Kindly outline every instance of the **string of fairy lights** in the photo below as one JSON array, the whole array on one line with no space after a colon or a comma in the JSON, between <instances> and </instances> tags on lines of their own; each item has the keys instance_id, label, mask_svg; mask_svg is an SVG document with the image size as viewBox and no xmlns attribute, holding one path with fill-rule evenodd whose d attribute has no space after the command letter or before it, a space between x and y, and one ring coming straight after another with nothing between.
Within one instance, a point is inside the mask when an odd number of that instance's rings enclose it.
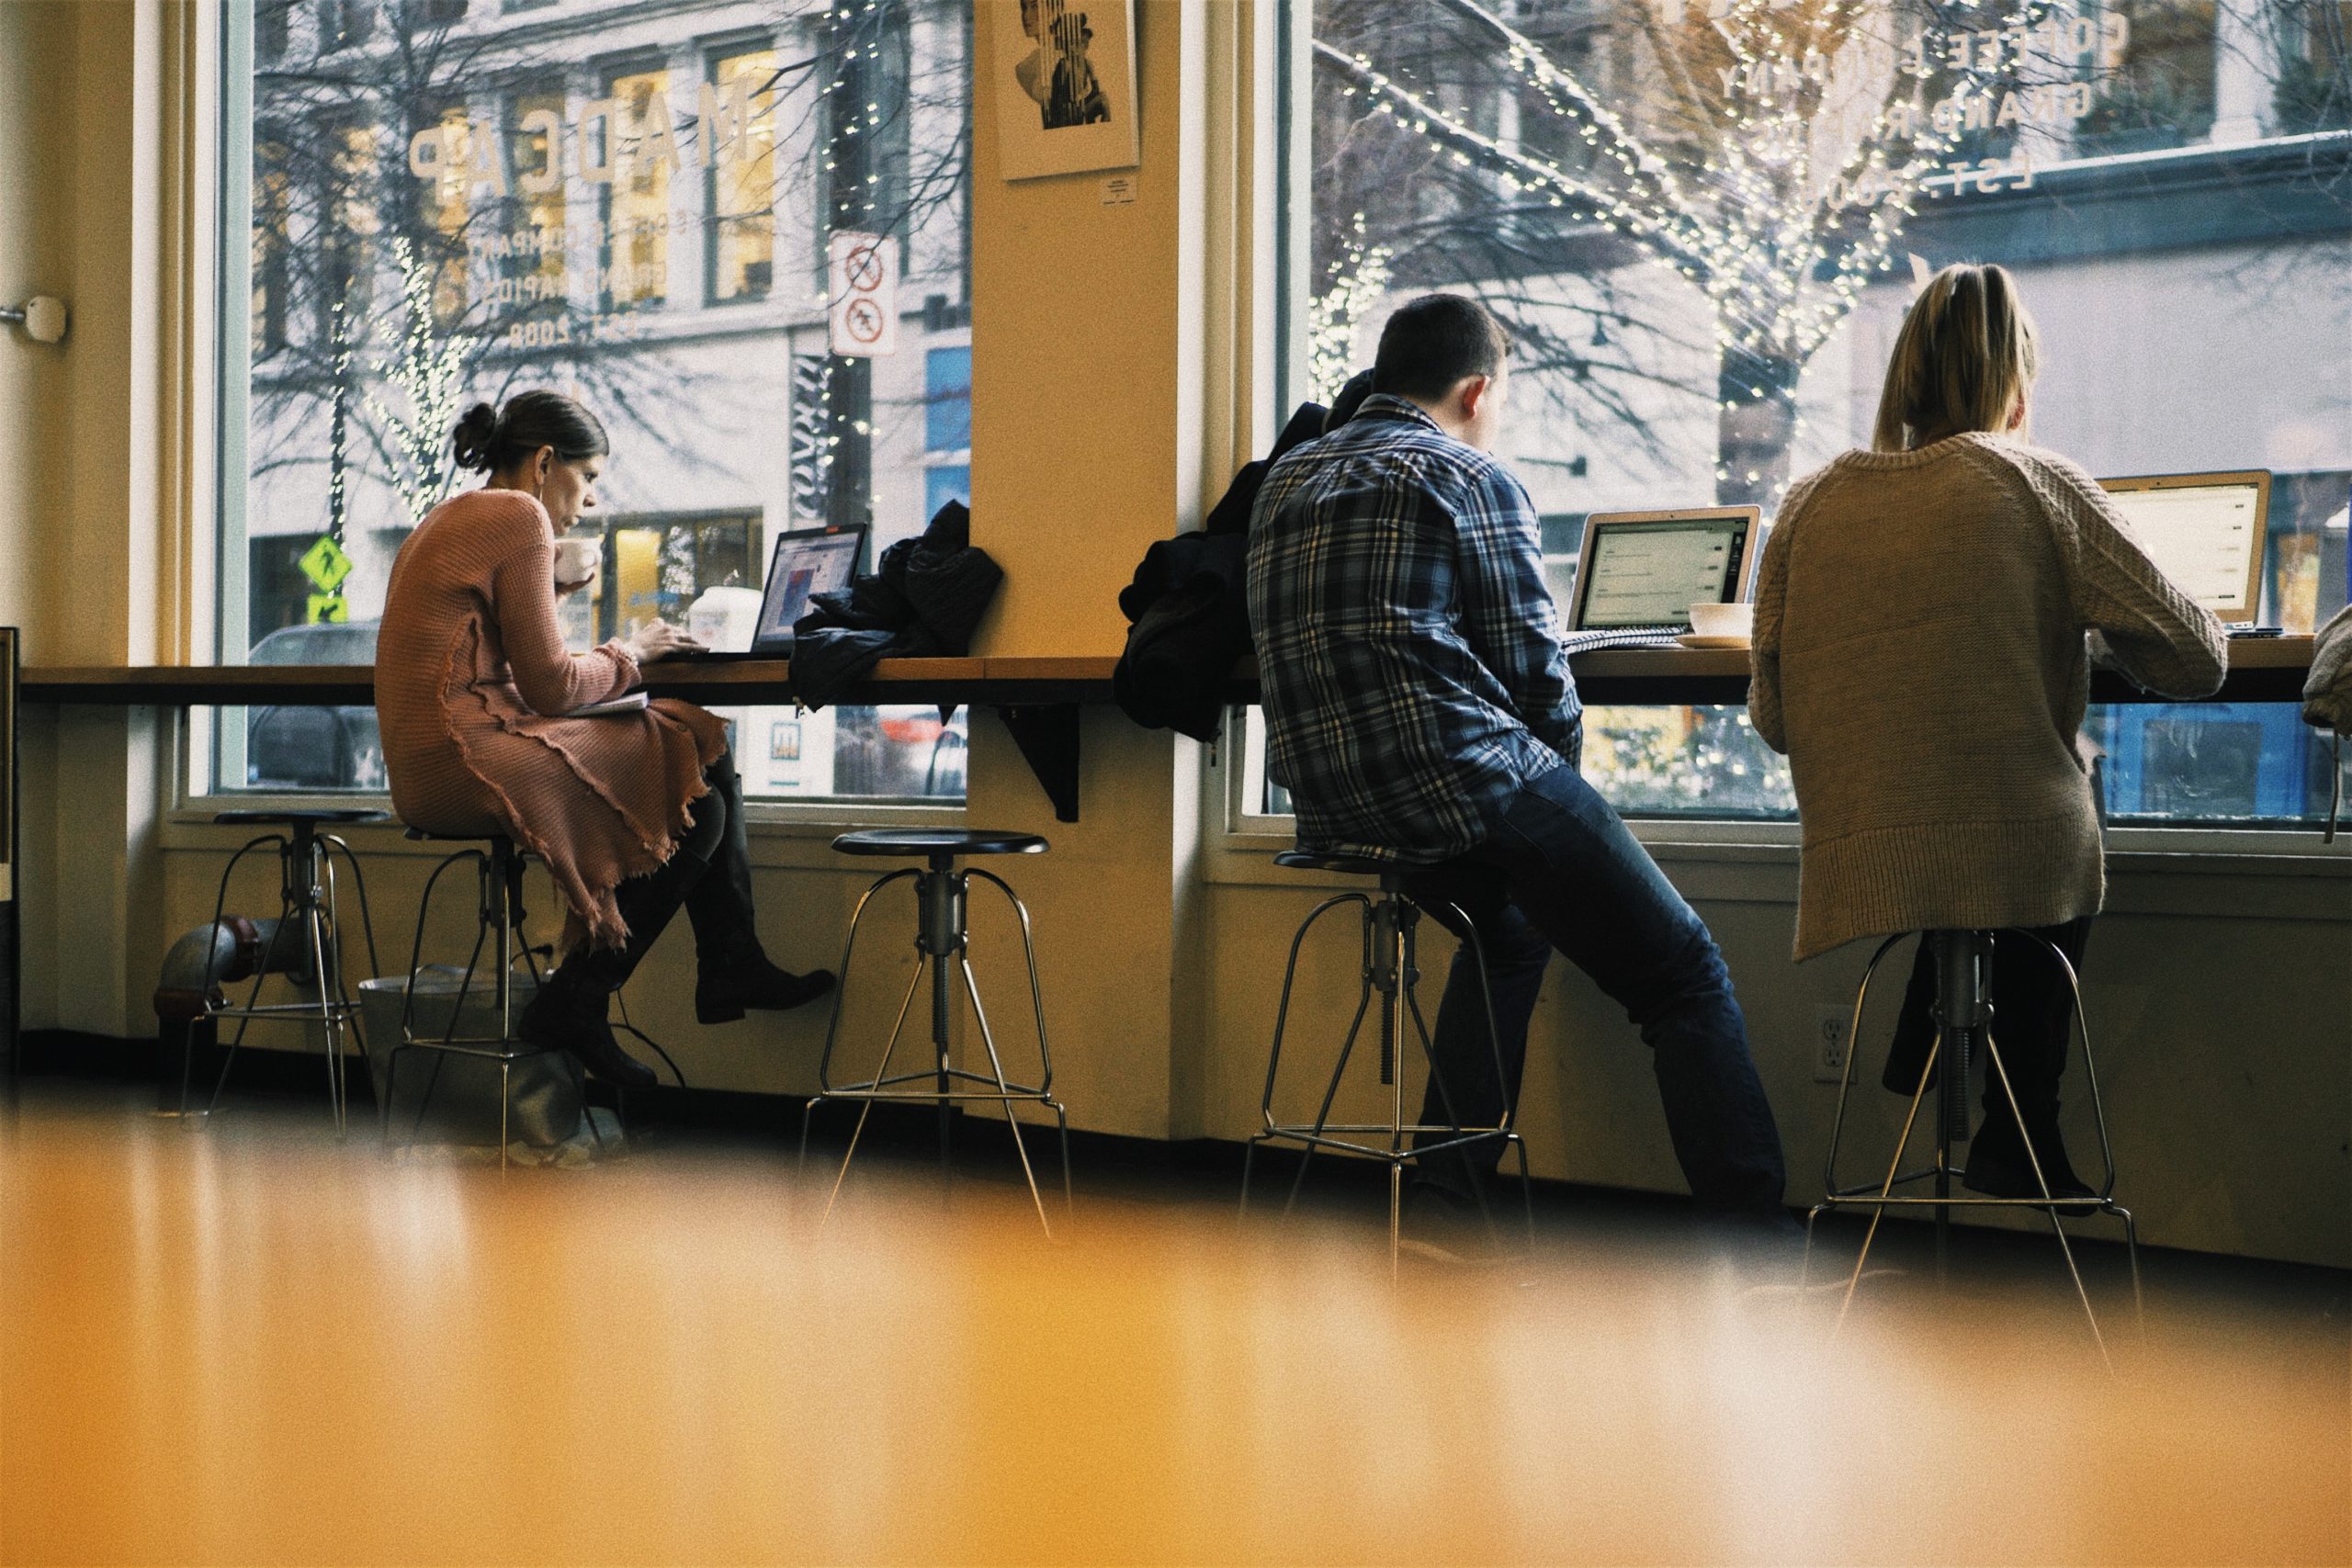
<instances>
[{"instance_id":1,"label":"string of fairy lights","mask_svg":"<svg viewBox=\"0 0 2352 1568\"><path fill-rule=\"evenodd\" d=\"M1753 382L1728 381L1721 410L1790 393L1793 375L1853 311L1865 287L1890 270L1904 227L1974 126L1963 116L1930 114L1923 99L1933 79L1949 103L1987 94L2016 60L1942 46L1956 32L2039 38L2061 7L2052 0L1961 4L1973 28L1942 27L1924 6L1901 16L1892 0L1831 0L1793 7L1785 0L1733 0L1699 35L1724 56L1710 89L1662 42L1663 68L1680 70L1707 121L1704 161L1669 157L1541 43L1472 0L1438 0L1446 11L1495 39L1508 89L1562 126L1587 160L1579 166L1532 151L1548 140L1521 135L1509 146L1371 60L1317 39L1317 56L1342 78L1342 98L1363 97L1371 109L1444 148L1456 166L1483 169L1510 197L1559 209L1644 246L1702 292L1712 308L1714 344L1724 366L1753 371Z\"/></svg>"},{"instance_id":2,"label":"string of fairy lights","mask_svg":"<svg viewBox=\"0 0 2352 1568\"><path fill-rule=\"evenodd\" d=\"M469 345L461 335L436 333L435 315L435 267L416 254L408 238L396 236L391 244L401 284L405 321L392 354L371 361L371 370L402 394L408 412L397 412L372 389L364 395L365 405L389 436L401 459L391 479L412 524L418 523L456 489L458 474L447 435L463 398Z\"/></svg>"}]
</instances>

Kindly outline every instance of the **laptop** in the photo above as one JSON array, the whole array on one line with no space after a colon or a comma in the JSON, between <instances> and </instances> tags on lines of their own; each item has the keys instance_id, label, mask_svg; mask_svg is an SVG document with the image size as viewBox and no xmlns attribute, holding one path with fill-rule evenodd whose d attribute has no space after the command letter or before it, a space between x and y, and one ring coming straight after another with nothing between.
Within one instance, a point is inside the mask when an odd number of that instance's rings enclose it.
<instances>
[{"instance_id":1,"label":"laptop","mask_svg":"<svg viewBox=\"0 0 2352 1568\"><path fill-rule=\"evenodd\" d=\"M812 528L785 532L775 540L752 647L747 650L701 650L684 657L704 662L789 658L793 646L795 622L807 613L815 595L849 587L862 556L866 530L862 527Z\"/></svg>"},{"instance_id":2,"label":"laptop","mask_svg":"<svg viewBox=\"0 0 2352 1568\"><path fill-rule=\"evenodd\" d=\"M1593 513L1585 525L1565 640L1573 651L1609 646L1665 646L1691 631L1688 607L1694 603L1740 604L1750 596L1760 551L1760 515L1757 506Z\"/></svg>"},{"instance_id":3,"label":"laptop","mask_svg":"<svg viewBox=\"0 0 2352 1568\"><path fill-rule=\"evenodd\" d=\"M2105 479L2098 482L2125 518L2143 549L2173 583L2227 626L2249 626L2258 614L2271 476L2267 471L2241 471Z\"/></svg>"}]
</instances>

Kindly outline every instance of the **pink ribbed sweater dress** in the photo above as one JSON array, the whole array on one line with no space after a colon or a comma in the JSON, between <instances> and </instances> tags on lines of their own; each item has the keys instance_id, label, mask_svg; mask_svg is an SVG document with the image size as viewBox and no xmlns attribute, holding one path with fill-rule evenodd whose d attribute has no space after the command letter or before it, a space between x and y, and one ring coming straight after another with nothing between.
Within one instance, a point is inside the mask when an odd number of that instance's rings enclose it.
<instances>
[{"instance_id":1,"label":"pink ribbed sweater dress","mask_svg":"<svg viewBox=\"0 0 2352 1568\"><path fill-rule=\"evenodd\" d=\"M617 945L627 935L613 893L621 879L652 871L672 855L690 802L707 792L702 770L725 750L724 722L688 703L663 699L637 713L566 719L567 712L621 694L639 680L638 666L616 640L581 657L566 651L557 625L553 529L540 502L520 491L484 489L457 496L433 511L402 547L390 576L375 669L377 705L394 808L406 823L432 833L507 832L547 864L571 915L566 944Z\"/></svg>"}]
</instances>

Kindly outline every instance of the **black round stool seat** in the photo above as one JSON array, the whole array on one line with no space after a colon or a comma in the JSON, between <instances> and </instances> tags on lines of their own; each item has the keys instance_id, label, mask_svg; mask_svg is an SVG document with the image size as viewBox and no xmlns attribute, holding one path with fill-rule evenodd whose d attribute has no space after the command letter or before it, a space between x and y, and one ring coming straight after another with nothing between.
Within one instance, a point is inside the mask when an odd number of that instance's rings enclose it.
<instances>
[{"instance_id":1,"label":"black round stool seat","mask_svg":"<svg viewBox=\"0 0 2352 1568\"><path fill-rule=\"evenodd\" d=\"M1033 854L1046 852L1049 843L1043 836L1019 832L931 828L860 829L835 838L831 848L845 854L881 857Z\"/></svg>"},{"instance_id":2,"label":"black round stool seat","mask_svg":"<svg viewBox=\"0 0 2352 1568\"><path fill-rule=\"evenodd\" d=\"M1280 867L1377 877L1408 869L1404 863L1300 850L1278 852L1273 863Z\"/></svg>"},{"instance_id":3,"label":"black round stool seat","mask_svg":"<svg viewBox=\"0 0 2352 1568\"><path fill-rule=\"evenodd\" d=\"M212 820L217 825L277 825L304 822L314 824L359 824L389 820L390 814L381 809L355 807L351 808L315 808L243 809L217 812Z\"/></svg>"}]
</instances>

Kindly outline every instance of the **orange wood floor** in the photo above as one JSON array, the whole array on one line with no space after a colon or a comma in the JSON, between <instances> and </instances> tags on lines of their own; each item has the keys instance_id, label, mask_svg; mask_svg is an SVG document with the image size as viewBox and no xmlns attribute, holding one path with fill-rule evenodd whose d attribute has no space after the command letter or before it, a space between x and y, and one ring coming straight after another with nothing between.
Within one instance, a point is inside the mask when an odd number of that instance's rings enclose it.
<instances>
[{"instance_id":1,"label":"orange wood floor","mask_svg":"<svg viewBox=\"0 0 2352 1568\"><path fill-rule=\"evenodd\" d=\"M1747 1289L1725 1268L1630 1225L1550 1224L1532 1260L1478 1273L1414 1268L1392 1289L1380 1230L1352 1218L1237 1228L1225 1204L1083 1185L1068 1242L1046 1247L1012 1187L965 1179L944 1208L930 1171L911 1161L861 1171L827 1230L775 1150L671 1148L596 1170L522 1172L384 1164L365 1139L337 1148L295 1107L244 1110L197 1129L48 1095L0 1133L0 1562L2344 1562L2352 1553L2352 1374L2340 1280L2295 1299L2167 1287L2166 1260L2152 1258L2149 1333L2130 1334L2111 1258L2093 1271L2117 1341L2120 1382L2098 1370L2052 1253L1935 1296L1917 1273L1871 1280L1842 1340L1828 1342L1835 1294Z\"/></svg>"}]
</instances>

